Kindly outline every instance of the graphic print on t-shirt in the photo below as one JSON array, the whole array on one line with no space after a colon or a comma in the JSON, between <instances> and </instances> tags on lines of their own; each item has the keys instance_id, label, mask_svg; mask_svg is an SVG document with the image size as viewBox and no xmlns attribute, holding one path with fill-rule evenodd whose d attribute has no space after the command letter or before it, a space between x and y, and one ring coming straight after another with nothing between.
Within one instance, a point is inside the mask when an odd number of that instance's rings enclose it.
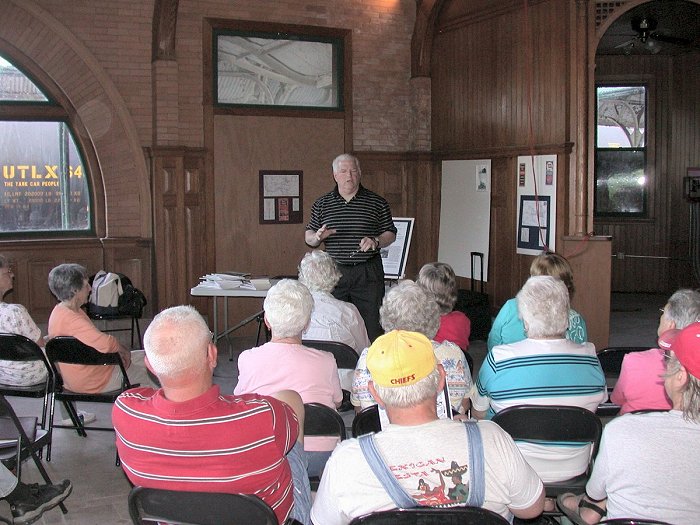
<instances>
[{"instance_id":1,"label":"graphic print on t-shirt","mask_svg":"<svg viewBox=\"0 0 700 525\"><path fill-rule=\"evenodd\" d=\"M441 469L434 467L445 464L445 458L438 459L400 465L391 465L391 471L398 480L414 479L418 478L416 489L411 491L411 496L422 506L445 507L454 506L466 503L469 494L468 479L467 475L468 465L459 465L456 461L452 460L449 468Z\"/></svg>"}]
</instances>

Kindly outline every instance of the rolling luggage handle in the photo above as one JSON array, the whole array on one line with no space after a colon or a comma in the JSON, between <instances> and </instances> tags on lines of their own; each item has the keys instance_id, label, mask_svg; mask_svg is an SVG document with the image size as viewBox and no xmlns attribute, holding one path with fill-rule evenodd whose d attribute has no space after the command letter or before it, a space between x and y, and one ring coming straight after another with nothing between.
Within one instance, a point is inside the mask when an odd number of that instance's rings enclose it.
<instances>
[{"instance_id":1,"label":"rolling luggage handle","mask_svg":"<svg viewBox=\"0 0 700 525\"><path fill-rule=\"evenodd\" d=\"M474 262L478 257L480 264L480 273L479 277L480 287L480 292L484 294L484 282L483 275L484 277L483 268L483 258L484 254L481 252L472 251L470 254L471 256L471 271L470 290L473 291L475 290L475 275L474 270L475 266Z\"/></svg>"}]
</instances>

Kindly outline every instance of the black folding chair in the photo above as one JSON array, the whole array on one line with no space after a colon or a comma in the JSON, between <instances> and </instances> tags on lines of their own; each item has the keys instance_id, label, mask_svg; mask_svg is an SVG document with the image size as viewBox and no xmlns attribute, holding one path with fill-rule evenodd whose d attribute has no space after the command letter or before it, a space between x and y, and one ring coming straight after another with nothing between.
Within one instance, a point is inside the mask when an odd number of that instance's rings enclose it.
<instances>
[{"instance_id":1,"label":"black folding chair","mask_svg":"<svg viewBox=\"0 0 700 525\"><path fill-rule=\"evenodd\" d=\"M338 369L345 369L354 370L357 364L359 357L353 348L346 344L341 342L314 340L303 340L302 343L305 346L332 353L335 358ZM342 412L353 409L350 399L350 392L343 388L343 402L339 410Z\"/></svg>"},{"instance_id":2,"label":"black folding chair","mask_svg":"<svg viewBox=\"0 0 700 525\"><path fill-rule=\"evenodd\" d=\"M0 383L0 394L7 396L38 398L43 398L43 408L41 420L39 425L44 430L46 426L50 399L53 389L54 377L53 371L44 353L37 344L24 336L16 334L0 333L0 360L22 363L31 362L41 362L46 372L46 381L34 385L24 386L9 385Z\"/></svg>"},{"instance_id":3,"label":"black folding chair","mask_svg":"<svg viewBox=\"0 0 700 525\"><path fill-rule=\"evenodd\" d=\"M381 424L379 416L378 405L373 405L364 409L354 417L352 424L352 436L356 438L361 435L373 432L377 432L381 431Z\"/></svg>"},{"instance_id":4,"label":"black folding chair","mask_svg":"<svg viewBox=\"0 0 700 525\"><path fill-rule=\"evenodd\" d=\"M39 457L39 453L44 446L50 446L51 431L37 428L37 417L18 417L10 404L3 395L0 395L0 460L10 470L15 469L17 479L21 481L21 466L23 461L31 457L45 482L51 484L52 482L45 469ZM63 513L67 513L67 509L62 502L59 506Z\"/></svg>"},{"instance_id":5,"label":"black folding chair","mask_svg":"<svg viewBox=\"0 0 700 525\"><path fill-rule=\"evenodd\" d=\"M354 518L349 525L504 525L509 523L506 519L492 511L483 508L473 507L456 507L448 508L419 507L407 509L399 509L373 513Z\"/></svg>"},{"instance_id":6,"label":"black folding chair","mask_svg":"<svg viewBox=\"0 0 700 525\"><path fill-rule=\"evenodd\" d=\"M601 366L605 375L607 385L608 395L612 393L615 383L619 377L624 356L631 352L646 351L650 347L636 347L608 347L597 353ZM615 417L619 412L620 406L609 400L600 404L595 413L601 417Z\"/></svg>"},{"instance_id":7,"label":"black folding chair","mask_svg":"<svg viewBox=\"0 0 700 525\"><path fill-rule=\"evenodd\" d=\"M278 520L272 509L261 499L253 495L176 491L139 487L134 487L130 492L128 502L130 516L134 525L153 523L167 523L173 525L278 525Z\"/></svg>"},{"instance_id":8,"label":"black folding chair","mask_svg":"<svg viewBox=\"0 0 700 525\"><path fill-rule=\"evenodd\" d=\"M346 439L346 430L344 421L340 415L334 410L329 407L319 403L304 403L305 412L304 423L304 436L329 436L338 437L340 441ZM310 476L309 479L312 490L317 490L321 478L317 476Z\"/></svg>"},{"instance_id":9,"label":"black folding chair","mask_svg":"<svg viewBox=\"0 0 700 525\"><path fill-rule=\"evenodd\" d=\"M546 496L554 498L560 494L571 492L578 494L583 493L599 446L602 430L602 425L597 415L581 407L549 405L521 405L507 408L497 413L492 419L515 440L535 442L563 442L575 444L591 444L591 452L587 469L584 473L567 480L545 483Z\"/></svg>"},{"instance_id":10,"label":"black folding chair","mask_svg":"<svg viewBox=\"0 0 700 525\"><path fill-rule=\"evenodd\" d=\"M664 521L650 520L643 520L635 518L615 518L615 519L599 521L598 524L613 525L672 525L669 523Z\"/></svg>"},{"instance_id":11,"label":"black folding chair","mask_svg":"<svg viewBox=\"0 0 700 525\"><path fill-rule=\"evenodd\" d=\"M46 349L47 358L54 372L55 382L53 398L50 408L49 423L50 428L75 428L81 436L86 437L86 430L114 431L114 427L107 427L85 426L79 418L74 403L79 402L113 403L123 391L140 385L130 383L123 363L118 353L102 353L73 337L66 337L62 336L53 338L47 342ZM112 391L99 393L79 393L70 391L65 388L59 367L59 363L95 366L105 366L110 365L119 367L122 375L122 384L120 388ZM71 426L55 425L53 421L56 401L62 401L73 423ZM51 447L47 448L47 460L50 461ZM116 465L120 464L117 454Z\"/></svg>"},{"instance_id":12,"label":"black folding chair","mask_svg":"<svg viewBox=\"0 0 700 525\"><path fill-rule=\"evenodd\" d=\"M84 308L89 318L95 321L101 321L108 322L124 320L130 320L130 328L121 327L111 328L102 327L102 332L113 332L130 331L130 340L131 348L134 349L134 332L138 337L139 348L143 348L142 336L139 321L142 317L143 313L143 308L146 304L146 298L140 290L138 292L143 301L141 307L129 314L117 313L108 313L101 311L97 311L92 303L88 303ZM128 286L132 286L130 278L119 273L124 289ZM91 275L88 280L91 286L96 275Z\"/></svg>"}]
</instances>

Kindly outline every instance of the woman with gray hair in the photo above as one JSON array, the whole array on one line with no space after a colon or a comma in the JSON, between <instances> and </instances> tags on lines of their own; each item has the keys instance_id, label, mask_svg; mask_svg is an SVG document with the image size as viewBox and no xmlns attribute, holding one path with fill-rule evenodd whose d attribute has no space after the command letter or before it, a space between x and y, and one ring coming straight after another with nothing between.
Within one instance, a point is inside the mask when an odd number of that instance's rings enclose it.
<instances>
[{"instance_id":1,"label":"woman with gray hair","mask_svg":"<svg viewBox=\"0 0 700 525\"><path fill-rule=\"evenodd\" d=\"M648 409L667 410L671 408L671 403L664 389L663 375L667 366L664 359L665 334L675 329L681 329L695 322L700 321L700 291L688 289L679 289L669 298L661 313L657 330L658 340L658 348L654 348L644 351L628 353L624 356L621 367L620 374L610 398L612 402L620 406L620 415L638 410Z\"/></svg>"},{"instance_id":2,"label":"woman with gray hair","mask_svg":"<svg viewBox=\"0 0 700 525\"><path fill-rule=\"evenodd\" d=\"M498 313L494 321L488 337L487 344L488 350L499 345L513 343L523 340L527 337L523 324L522 319L518 314L518 303L515 297L507 301ZM530 276L552 276L562 281L567 287L570 302L575 290L573 279L573 271L567 259L557 253L546 251L534 258L530 267ZM579 313L569 307L568 314L568 326L564 337L576 343L587 343L587 330L585 321Z\"/></svg>"},{"instance_id":3,"label":"woman with gray hair","mask_svg":"<svg viewBox=\"0 0 700 525\"><path fill-rule=\"evenodd\" d=\"M271 332L271 340L261 346L243 351L238 358L239 377L234 391L236 395L251 393L270 395L281 390L292 390L298 393L304 403L320 403L334 409L340 406L343 398L335 359L331 353L307 347L302 344L302 333L308 324L313 306L313 299L308 289L297 280L283 279L270 288L264 301L264 322ZM337 439L320 436L307 436L304 440L304 450L314 452L309 455L309 476L319 476L327 459L337 443Z\"/></svg>"},{"instance_id":4,"label":"woman with gray hair","mask_svg":"<svg viewBox=\"0 0 700 525\"><path fill-rule=\"evenodd\" d=\"M302 335L303 339L341 342L353 348L358 354L370 344L365 324L356 306L351 303L339 300L332 296L331 292L341 278L341 274L332 258L326 252L319 250L313 250L304 256L299 266L299 281L307 287L312 295L314 302L310 323Z\"/></svg>"},{"instance_id":5,"label":"woman with gray hair","mask_svg":"<svg viewBox=\"0 0 700 525\"><path fill-rule=\"evenodd\" d=\"M47 283L52 293L60 301L54 308L48 321L48 332L49 338L60 336L71 336L102 353L111 353L118 352L127 370L130 382L139 383L143 386L155 386L148 376L144 362L144 350L129 351L114 337L97 329L82 308L87 302L91 291L86 268L78 264L69 263L57 266L50 271ZM61 364L60 369L66 387L72 391L82 393L95 393L111 391L121 387L122 380L120 368L113 365L100 367L79 365Z\"/></svg>"},{"instance_id":6,"label":"woman with gray hair","mask_svg":"<svg viewBox=\"0 0 700 525\"><path fill-rule=\"evenodd\" d=\"M416 282L435 296L436 301L440 309L440 326L434 339L438 342L450 341L456 344L464 351L468 350L471 327L471 321L463 312L454 310L458 295L456 276L451 266L441 262L426 263L420 270Z\"/></svg>"},{"instance_id":7,"label":"woman with gray hair","mask_svg":"<svg viewBox=\"0 0 700 525\"><path fill-rule=\"evenodd\" d=\"M472 398L472 415L478 419L488 418L508 407L526 404L578 406L594 412L607 395L605 378L596 354L595 348L592 343L577 344L565 338L568 323L569 295L565 284L559 279L549 276L536 276L529 278L517 296L518 310L525 327L527 338L519 342L497 346L489 351L480 370ZM518 443L519 449L544 482L553 482L571 478L584 472L588 464L588 448L567 446Z\"/></svg>"},{"instance_id":8,"label":"woman with gray hair","mask_svg":"<svg viewBox=\"0 0 700 525\"><path fill-rule=\"evenodd\" d=\"M666 369L663 377L664 387L672 406L671 410L631 414L615 418L605 425L597 457L584 494L563 493L558 498L556 503L573 524L597 524L605 514L606 521L629 517L640 520L660 520L664 523L683 524L697 523L700 497L700 455L696 452L700 441L700 323L694 322L681 329L673 329L663 335L669 345L664 357Z\"/></svg>"},{"instance_id":9,"label":"woman with gray hair","mask_svg":"<svg viewBox=\"0 0 700 525\"><path fill-rule=\"evenodd\" d=\"M2 299L13 289L14 281L14 273L6 257L0 254L0 332L21 335L37 343L41 348L46 344L40 330L24 306L17 304L5 303ZM39 384L45 382L48 374L44 363L40 361L29 361L25 362L0 360L0 384L16 386L26 386Z\"/></svg>"},{"instance_id":10,"label":"woman with gray hair","mask_svg":"<svg viewBox=\"0 0 700 525\"><path fill-rule=\"evenodd\" d=\"M471 372L461 349L456 345L448 341L439 344L434 339L440 324L440 314L438 306L433 296L420 286L411 280L404 280L389 290L384 298L380 311L380 320L382 327L387 333L393 330L400 330L420 333L431 340L436 357L444 367L451 407L454 411L465 414L469 407L469 398L472 388ZM360 355L355 371L350 399L357 411L377 403L367 388L371 377L366 365L367 348Z\"/></svg>"}]
</instances>

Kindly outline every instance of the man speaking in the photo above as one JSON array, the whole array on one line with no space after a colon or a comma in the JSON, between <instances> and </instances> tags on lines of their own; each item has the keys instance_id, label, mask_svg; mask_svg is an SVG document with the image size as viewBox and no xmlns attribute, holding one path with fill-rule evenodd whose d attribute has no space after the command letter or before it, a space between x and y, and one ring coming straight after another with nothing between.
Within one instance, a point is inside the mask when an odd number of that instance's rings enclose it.
<instances>
[{"instance_id":1,"label":"man speaking","mask_svg":"<svg viewBox=\"0 0 700 525\"><path fill-rule=\"evenodd\" d=\"M343 276L333 291L334 298L354 303L364 320L370 342L383 333L379 321L379 310L384 294L384 274L380 250L394 242L397 230L393 223L390 207L385 199L361 186L361 171L358 159L350 154L342 154L335 159L332 164L336 188L319 198L312 207L310 220L306 228L305 241L310 247L317 247L324 242L326 250L338 265Z\"/></svg>"}]
</instances>

